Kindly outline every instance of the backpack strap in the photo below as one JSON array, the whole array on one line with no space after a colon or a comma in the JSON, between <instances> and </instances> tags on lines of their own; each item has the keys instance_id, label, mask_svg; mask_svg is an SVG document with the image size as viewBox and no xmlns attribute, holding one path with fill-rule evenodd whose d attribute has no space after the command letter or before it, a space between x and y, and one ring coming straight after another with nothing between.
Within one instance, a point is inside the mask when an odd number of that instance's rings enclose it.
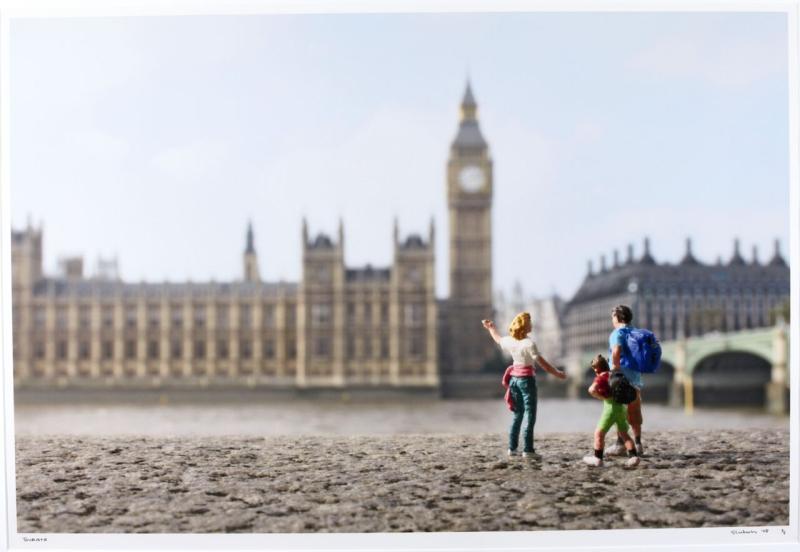
<instances>
[{"instance_id":1,"label":"backpack strap","mask_svg":"<svg viewBox=\"0 0 800 552\"><path fill-rule=\"evenodd\" d=\"M631 351L629 346L628 341L634 328L631 326L627 325L619 328L620 334L623 338L621 360L621 362L623 358L625 360L626 368L631 368L631 364L633 360Z\"/></svg>"}]
</instances>

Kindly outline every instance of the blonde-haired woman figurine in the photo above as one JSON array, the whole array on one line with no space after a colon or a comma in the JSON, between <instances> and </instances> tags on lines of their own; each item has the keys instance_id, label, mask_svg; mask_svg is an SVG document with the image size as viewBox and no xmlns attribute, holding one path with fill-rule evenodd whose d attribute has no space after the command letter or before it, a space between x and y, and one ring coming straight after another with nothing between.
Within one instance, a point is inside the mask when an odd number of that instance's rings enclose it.
<instances>
[{"instance_id":1,"label":"blonde-haired woman figurine","mask_svg":"<svg viewBox=\"0 0 800 552\"><path fill-rule=\"evenodd\" d=\"M531 457L535 455L533 440L533 429L536 421L537 403L537 387L535 377L535 365L539 366L549 373L560 379L566 379L566 373L555 368L540 354L535 343L529 336L532 328L530 313L522 312L515 317L509 328L509 336L501 337L492 321L483 319L482 323L496 343L513 358L513 364L507 368L502 382L507 386L506 400L514 414L509 434L509 443L508 456L516 456L523 415L528 419L525 428L523 457Z\"/></svg>"}]
</instances>

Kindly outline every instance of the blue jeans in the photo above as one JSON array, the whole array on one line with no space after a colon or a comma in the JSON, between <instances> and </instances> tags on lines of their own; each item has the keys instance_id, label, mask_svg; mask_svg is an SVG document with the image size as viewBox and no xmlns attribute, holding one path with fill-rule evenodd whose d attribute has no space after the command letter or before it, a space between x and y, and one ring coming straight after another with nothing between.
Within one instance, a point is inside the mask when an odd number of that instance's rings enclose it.
<instances>
[{"instance_id":1,"label":"blue jeans","mask_svg":"<svg viewBox=\"0 0 800 552\"><path fill-rule=\"evenodd\" d=\"M509 434L509 449L514 451L518 448L519 436L524 415L527 419L524 436L524 452L534 452L533 439L533 431L536 419L537 405L537 386L535 377L512 377L509 386L514 405L514 412Z\"/></svg>"}]
</instances>

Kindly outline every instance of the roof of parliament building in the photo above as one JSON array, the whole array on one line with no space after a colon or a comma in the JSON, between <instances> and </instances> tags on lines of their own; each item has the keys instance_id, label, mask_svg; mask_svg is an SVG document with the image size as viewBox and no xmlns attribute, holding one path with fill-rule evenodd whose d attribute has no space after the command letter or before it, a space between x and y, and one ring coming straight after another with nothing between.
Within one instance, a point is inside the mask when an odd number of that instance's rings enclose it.
<instances>
[{"instance_id":1,"label":"roof of parliament building","mask_svg":"<svg viewBox=\"0 0 800 552\"><path fill-rule=\"evenodd\" d=\"M733 256L725 263L721 258L714 264L703 263L694 256L691 249L691 240L687 239L685 255L677 264L658 263L650 253L649 240L645 238L643 254L636 260L633 255L633 246L628 246L628 258L621 263L615 251L612 266L608 269L602 256L600 270L595 273L589 260L587 276L568 305L572 306L602 298L628 293L654 292L660 294L681 293L688 289L721 292L734 289L766 289L788 294L789 278L789 267L780 253L779 242L775 241L775 250L771 260L760 264L755 247L752 260L745 260L739 252L739 241L735 239Z\"/></svg>"},{"instance_id":2,"label":"roof of parliament building","mask_svg":"<svg viewBox=\"0 0 800 552\"><path fill-rule=\"evenodd\" d=\"M247 296L270 297L294 295L300 287L297 282L272 282L239 280L227 282L145 282L125 282L116 273L116 261L112 262L114 269L113 273L87 277L82 274L83 259L76 259L79 263L78 274L72 277L68 275L44 276L33 284L33 295L63 297L131 297L149 297L198 298L214 296ZM345 267L345 281L355 283L379 283L391 281L392 267L376 267L369 264L362 267ZM431 248L431 241L425 241L420 234L411 234L401 241L395 223L395 237L398 250L410 252L416 251L429 252ZM340 244L324 233L320 233L305 243L308 250L335 250ZM255 256L254 235L252 224L247 225L245 254ZM26 231L12 231L12 241L22 244L30 232L30 228ZM431 221L431 240L433 235L433 222Z\"/></svg>"},{"instance_id":3,"label":"roof of parliament building","mask_svg":"<svg viewBox=\"0 0 800 552\"><path fill-rule=\"evenodd\" d=\"M35 295L76 296L90 297L94 296L107 297L195 297L235 295L240 296L276 296L281 293L288 294L296 294L297 284L293 282L246 282L242 281L230 282L166 282L152 283L148 282L132 283L116 280L108 280L99 278L73 279L62 277L48 277L36 282L33 291Z\"/></svg>"}]
</instances>

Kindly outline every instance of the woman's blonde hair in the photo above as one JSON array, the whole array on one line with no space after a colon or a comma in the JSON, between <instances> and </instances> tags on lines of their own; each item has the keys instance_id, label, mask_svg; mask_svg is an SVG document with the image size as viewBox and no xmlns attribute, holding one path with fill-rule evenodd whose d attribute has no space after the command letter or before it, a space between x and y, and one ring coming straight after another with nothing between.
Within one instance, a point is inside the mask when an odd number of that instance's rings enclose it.
<instances>
[{"instance_id":1,"label":"woman's blonde hair","mask_svg":"<svg viewBox=\"0 0 800 552\"><path fill-rule=\"evenodd\" d=\"M509 326L509 334L516 339L520 340L526 337L532 331L531 318L529 312L522 312L517 315Z\"/></svg>"}]
</instances>

